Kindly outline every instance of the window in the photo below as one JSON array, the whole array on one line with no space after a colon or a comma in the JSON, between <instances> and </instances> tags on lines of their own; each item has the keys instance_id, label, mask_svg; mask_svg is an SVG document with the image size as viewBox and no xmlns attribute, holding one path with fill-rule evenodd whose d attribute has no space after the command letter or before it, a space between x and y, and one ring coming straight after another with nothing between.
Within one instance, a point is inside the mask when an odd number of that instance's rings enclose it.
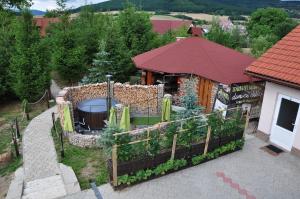
<instances>
[{"instance_id":1,"label":"window","mask_svg":"<svg viewBox=\"0 0 300 199\"><path fill-rule=\"evenodd\" d=\"M293 132L294 130L294 125L296 121L297 116L299 107L299 104L297 103L284 98L282 98L280 108L278 115L277 123L276 124L281 127L289 131Z\"/></svg>"}]
</instances>

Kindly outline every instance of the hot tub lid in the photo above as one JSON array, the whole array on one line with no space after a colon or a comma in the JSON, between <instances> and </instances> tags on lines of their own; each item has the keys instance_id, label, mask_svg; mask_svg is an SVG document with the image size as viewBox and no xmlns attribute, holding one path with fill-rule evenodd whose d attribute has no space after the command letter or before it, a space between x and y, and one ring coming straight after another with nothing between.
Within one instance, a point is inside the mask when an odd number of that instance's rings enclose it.
<instances>
[{"instance_id":1,"label":"hot tub lid","mask_svg":"<svg viewBox=\"0 0 300 199\"><path fill-rule=\"evenodd\" d=\"M107 110L106 98L94 98L96 99L91 99L85 100L79 103L77 107L80 110L86 112L98 113L102 112L106 112ZM113 106L114 106L118 103L114 100L111 101L112 105Z\"/></svg>"}]
</instances>

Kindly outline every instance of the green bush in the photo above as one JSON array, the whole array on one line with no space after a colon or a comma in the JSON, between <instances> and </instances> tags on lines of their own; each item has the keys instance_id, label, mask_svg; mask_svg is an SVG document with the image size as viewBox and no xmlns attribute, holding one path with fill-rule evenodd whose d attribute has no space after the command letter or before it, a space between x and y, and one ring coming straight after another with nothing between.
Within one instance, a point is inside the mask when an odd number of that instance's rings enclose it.
<instances>
[{"instance_id":1,"label":"green bush","mask_svg":"<svg viewBox=\"0 0 300 199\"><path fill-rule=\"evenodd\" d=\"M187 160L183 159L178 159L180 160L170 160L165 163L158 165L156 168L152 169L141 170L132 175L128 175L128 174L121 176L118 177L118 185L126 184L129 185L136 182L144 180L146 180L150 177L153 176L157 176L166 174L169 171L173 170L177 170L187 165Z\"/></svg>"},{"instance_id":2,"label":"green bush","mask_svg":"<svg viewBox=\"0 0 300 199\"><path fill-rule=\"evenodd\" d=\"M233 141L219 148L218 148L211 152L206 154L207 155L202 154L198 156L193 157L192 160L192 164L195 165L199 164L206 160L206 159L210 160L211 159L217 158L221 155L228 152L231 152L237 149L241 149L243 147L244 143L244 139L240 139L242 140Z\"/></svg>"}]
</instances>

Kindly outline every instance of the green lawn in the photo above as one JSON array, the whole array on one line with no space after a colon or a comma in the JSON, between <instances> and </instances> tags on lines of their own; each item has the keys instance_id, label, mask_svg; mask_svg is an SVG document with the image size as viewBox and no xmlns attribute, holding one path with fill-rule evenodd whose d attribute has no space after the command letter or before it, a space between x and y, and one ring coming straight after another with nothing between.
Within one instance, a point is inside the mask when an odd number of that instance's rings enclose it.
<instances>
[{"instance_id":1,"label":"green lawn","mask_svg":"<svg viewBox=\"0 0 300 199\"><path fill-rule=\"evenodd\" d=\"M68 143L67 139L64 140L65 155L64 159L60 157L60 150L61 148L59 140L56 134L54 129L52 129L52 134L55 142L57 153L59 157L59 161L66 165L72 167L77 177L81 187L81 189L86 189L90 188L89 181L95 181L98 186L108 182L108 171L106 165L105 157L101 149L97 148L91 149L87 149L74 146ZM56 122L59 131L61 131L61 126L60 128L59 122Z\"/></svg>"},{"instance_id":2,"label":"green lawn","mask_svg":"<svg viewBox=\"0 0 300 199\"><path fill-rule=\"evenodd\" d=\"M10 124L14 121L16 117L18 118L21 135L24 129L25 129L29 122L25 117L22 121L23 115L21 109L21 102L19 101L11 101L0 105L0 154L10 151L15 152L12 144L12 137ZM15 171L18 167L22 165L22 159L21 157L17 158L16 159L14 155L14 159L12 161L5 165L1 165L0 168L0 176L8 175ZM33 118L41 113L47 109L47 106L45 102L44 104L40 104L33 107L32 106L32 110L30 113L30 118Z\"/></svg>"},{"instance_id":3,"label":"green lawn","mask_svg":"<svg viewBox=\"0 0 300 199\"><path fill-rule=\"evenodd\" d=\"M150 116L149 118L147 117L135 117L131 119L131 123L134 125L153 125L158 123L161 122L161 117L157 116Z\"/></svg>"}]
</instances>

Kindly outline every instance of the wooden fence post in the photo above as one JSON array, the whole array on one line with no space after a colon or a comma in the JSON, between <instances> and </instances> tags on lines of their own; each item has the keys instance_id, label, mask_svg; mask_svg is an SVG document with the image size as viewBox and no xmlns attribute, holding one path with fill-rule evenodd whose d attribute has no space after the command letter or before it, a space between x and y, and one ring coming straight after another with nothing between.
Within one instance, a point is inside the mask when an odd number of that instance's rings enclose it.
<instances>
[{"instance_id":1,"label":"wooden fence post","mask_svg":"<svg viewBox=\"0 0 300 199\"><path fill-rule=\"evenodd\" d=\"M208 126L207 136L206 139L204 151L204 155L206 155L207 154L209 142L211 134L211 126Z\"/></svg>"},{"instance_id":2,"label":"wooden fence post","mask_svg":"<svg viewBox=\"0 0 300 199\"><path fill-rule=\"evenodd\" d=\"M15 148L16 156L19 157L20 156L17 140L16 135L14 131L13 125L11 125L12 137L13 143Z\"/></svg>"},{"instance_id":3,"label":"wooden fence post","mask_svg":"<svg viewBox=\"0 0 300 199\"><path fill-rule=\"evenodd\" d=\"M28 122L30 119L29 113L27 111L26 114L26 118Z\"/></svg>"},{"instance_id":4,"label":"wooden fence post","mask_svg":"<svg viewBox=\"0 0 300 199\"><path fill-rule=\"evenodd\" d=\"M247 110L246 115L246 120L243 134L243 137L245 137L246 131L249 125L250 117L250 112L251 111Z\"/></svg>"},{"instance_id":5,"label":"wooden fence post","mask_svg":"<svg viewBox=\"0 0 300 199\"><path fill-rule=\"evenodd\" d=\"M113 145L112 152L112 162L113 166L112 164L113 168L113 185L116 186L118 185L118 181L117 168L118 164L117 166L117 145Z\"/></svg>"},{"instance_id":6,"label":"wooden fence post","mask_svg":"<svg viewBox=\"0 0 300 199\"><path fill-rule=\"evenodd\" d=\"M15 120L16 129L17 137L20 138L21 137L20 132L18 121L17 116Z\"/></svg>"},{"instance_id":7,"label":"wooden fence post","mask_svg":"<svg viewBox=\"0 0 300 199\"><path fill-rule=\"evenodd\" d=\"M64 150L64 142L63 131L62 129L60 134L61 148L61 157L64 158L65 157Z\"/></svg>"},{"instance_id":8,"label":"wooden fence post","mask_svg":"<svg viewBox=\"0 0 300 199\"><path fill-rule=\"evenodd\" d=\"M56 131L55 118L55 114L56 113L52 112L52 121L55 132Z\"/></svg>"},{"instance_id":9,"label":"wooden fence post","mask_svg":"<svg viewBox=\"0 0 300 199\"><path fill-rule=\"evenodd\" d=\"M177 134L174 134L172 148L171 156L171 160L174 160L176 148L177 138Z\"/></svg>"}]
</instances>

